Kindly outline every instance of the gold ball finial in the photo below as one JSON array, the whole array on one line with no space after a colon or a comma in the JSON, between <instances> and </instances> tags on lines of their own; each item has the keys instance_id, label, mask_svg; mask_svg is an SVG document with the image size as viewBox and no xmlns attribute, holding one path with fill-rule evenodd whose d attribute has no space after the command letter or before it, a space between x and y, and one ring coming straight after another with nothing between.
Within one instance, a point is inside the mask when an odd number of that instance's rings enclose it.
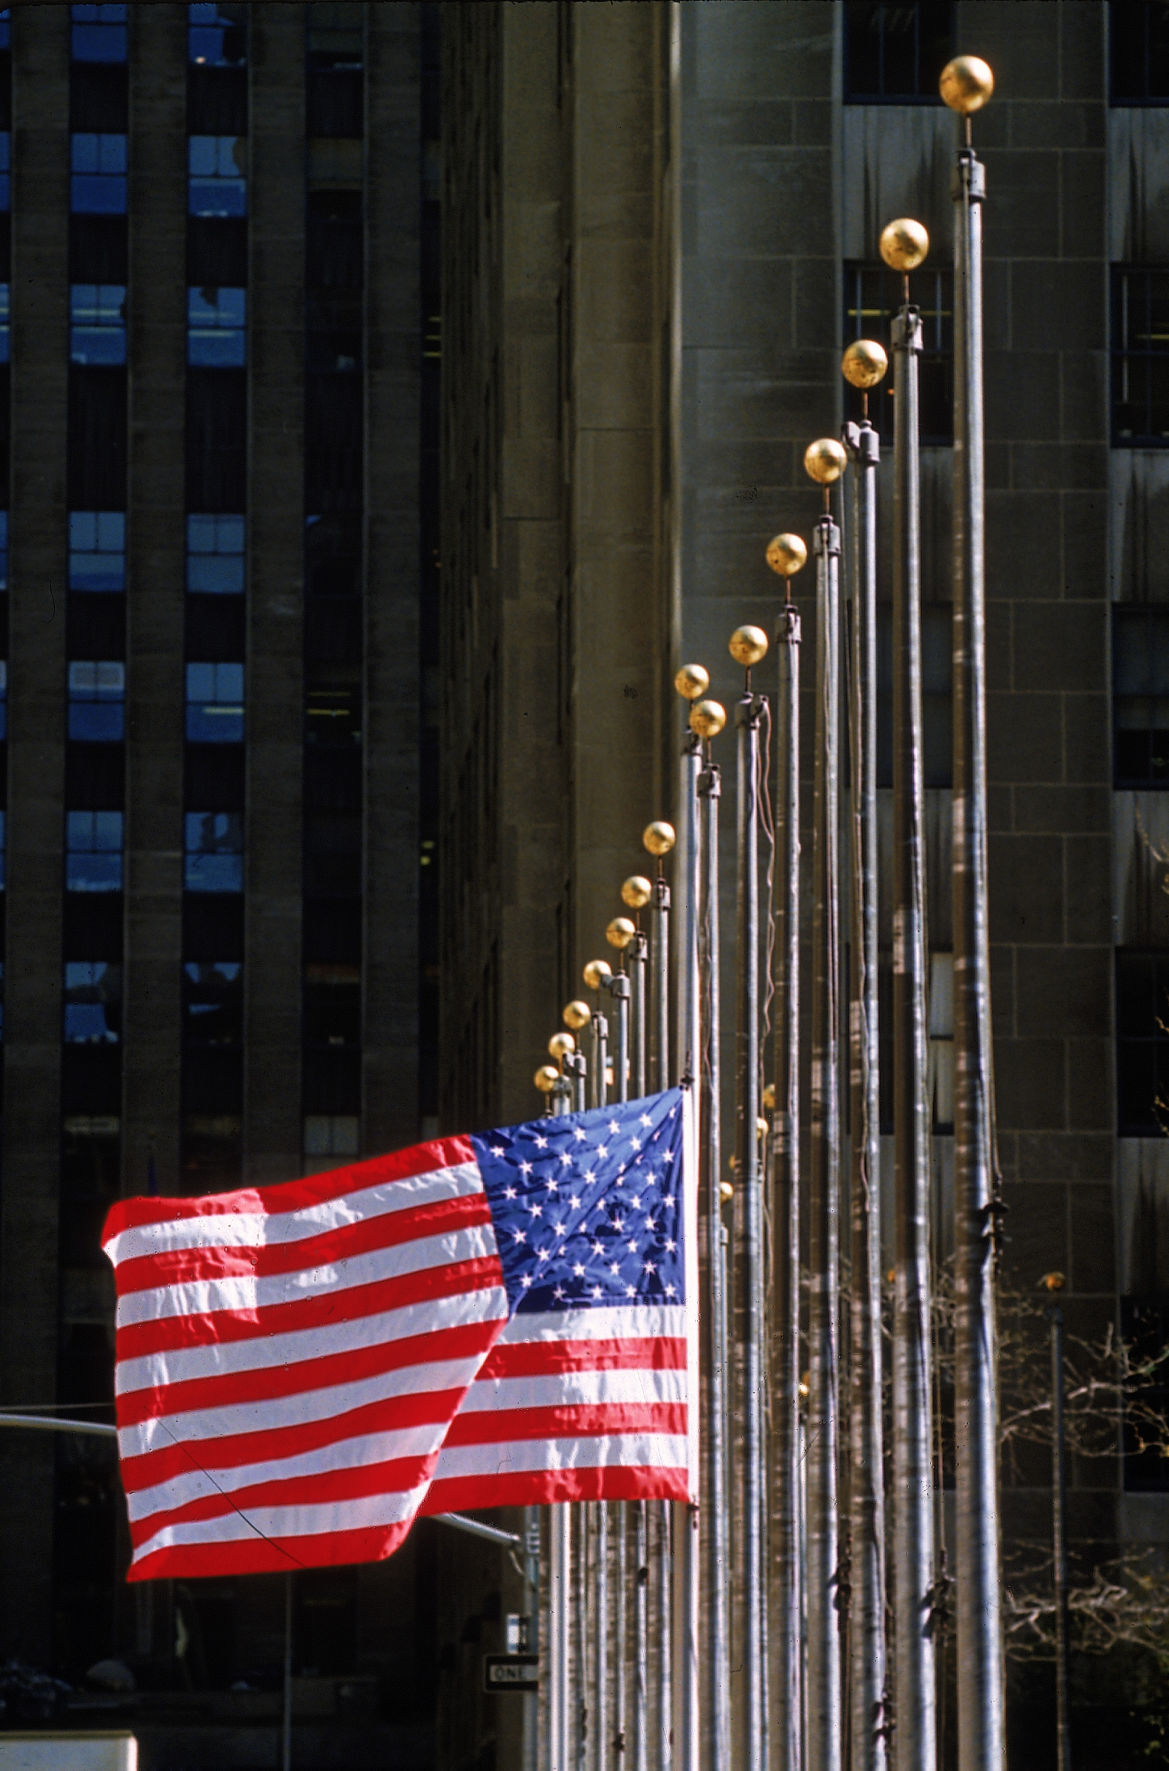
<instances>
[{"instance_id":1,"label":"gold ball finial","mask_svg":"<svg viewBox=\"0 0 1169 1771\"><path fill-rule=\"evenodd\" d=\"M693 705L689 718L689 725L700 737L709 739L722 731L726 723L726 712L721 704L713 700L702 700Z\"/></svg>"},{"instance_id":2,"label":"gold ball finial","mask_svg":"<svg viewBox=\"0 0 1169 1771\"><path fill-rule=\"evenodd\" d=\"M624 880L621 889L621 898L626 905L634 909L640 909L650 902L653 890L651 882L643 876L635 875Z\"/></svg>"},{"instance_id":3,"label":"gold ball finial","mask_svg":"<svg viewBox=\"0 0 1169 1771\"><path fill-rule=\"evenodd\" d=\"M556 1086L560 1079L559 1069L552 1065L543 1065L535 1073L533 1080L536 1088L545 1094L550 1093Z\"/></svg>"},{"instance_id":4,"label":"gold ball finial","mask_svg":"<svg viewBox=\"0 0 1169 1771\"><path fill-rule=\"evenodd\" d=\"M763 1088L761 1104L766 1111L772 1112L776 1109L777 1097L775 1084L768 1084Z\"/></svg>"},{"instance_id":5,"label":"gold ball finial","mask_svg":"<svg viewBox=\"0 0 1169 1771\"><path fill-rule=\"evenodd\" d=\"M804 454L804 467L810 478L821 485L829 485L836 481L845 470L847 458L843 445L834 438L825 437L818 439L809 445Z\"/></svg>"},{"instance_id":6,"label":"gold ball finial","mask_svg":"<svg viewBox=\"0 0 1169 1771\"><path fill-rule=\"evenodd\" d=\"M1050 1293L1054 1293L1063 1290L1066 1284L1066 1277L1061 1271L1053 1271L1044 1275L1039 1282L1040 1287Z\"/></svg>"},{"instance_id":7,"label":"gold ball finial","mask_svg":"<svg viewBox=\"0 0 1169 1771\"><path fill-rule=\"evenodd\" d=\"M681 696L689 701L697 700L704 694L709 686L709 674L705 668L698 664L685 664L677 672L674 679L675 688Z\"/></svg>"},{"instance_id":8,"label":"gold ball finial","mask_svg":"<svg viewBox=\"0 0 1169 1771\"><path fill-rule=\"evenodd\" d=\"M892 269L904 272L912 271L925 260L929 250L929 236L925 226L911 218L899 218L887 223L880 236L879 247L882 259Z\"/></svg>"},{"instance_id":9,"label":"gold ball finial","mask_svg":"<svg viewBox=\"0 0 1169 1771\"><path fill-rule=\"evenodd\" d=\"M554 1058L561 1060L576 1051L576 1041L570 1032L557 1032L549 1038L548 1047L549 1054Z\"/></svg>"},{"instance_id":10,"label":"gold ball finial","mask_svg":"<svg viewBox=\"0 0 1169 1771\"><path fill-rule=\"evenodd\" d=\"M631 920L625 917L615 917L609 923L605 931L608 942L617 950L622 951L630 944L636 933L635 927Z\"/></svg>"},{"instance_id":11,"label":"gold ball finial","mask_svg":"<svg viewBox=\"0 0 1169 1771\"><path fill-rule=\"evenodd\" d=\"M776 573L786 578L792 576L804 567L807 557L807 546L799 535L784 532L772 538L766 550L766 560L769 567Z\"/></svg>"},{"instance_id":12,"label":"gold ball finial","mask_svg":"<svg viewBox=\"0 0 1169 1771\"><path fill-rule=\"evenodd\" d=\"M719 1192L720 1200L724 1202L728 1202L734 1198L734 1184L728 1180L722 1180L719 1185Z\"/></svg>"},{"instance_id":13,"label":"gold ball finial","mask_svg":"<svg viewBox=\"0 0 1169 1771\"><path fill-rule=\"evenodd\" d=\"M562 1012L562 1018L568 1028L578 1031L591 1021L591 1009L587 1003L579 999L575 999L566 1004Z\"/></svg>"},{"instance_id":14,"label":"gold ball finial","mask_svg":"<svg viewBox=\"0 0 1169 1771\"><path fill-rule=\"evenodd\" d=\"M756 1118L756 1128L757 1136L760 1140L766 1137L770 1128L767 1120L761 1116Z\"/></svg>"},{"instance_id":15,"label":"gold ball finial","mask_svg":"<svg viewBox=\"0 0 1169 1771\"><path fill-rule=\"evenodd\" d=\"M944 68L939 80L940 95L948 107L961 114L967 115L981 109L991 98L994 88L994 75L988 64L979 57L964 55L953 58Z\"/></svg>"},{"instance_id":16,"label":"gold ball finial","mask_svg":"<svg viewBox=\"0 0 1169 1771\"><path fill-rule=\"evenodd\" d=\"M884 378L888 368L888 356L881 343L866 339L858 339L849 344L842 356L842 372L846 380L857 389L868 389L875 386Z\"/></svg>"},{"instance_id":17,"label":"gold ball finial","mask_svg":"<svg viewBox=\"0 0 1169 1771\"><path fill-rule=\"evenodd\" d=\"M744 625L737 628L732 635L729 642L729 650L733 659L745 667L750 667L760 662L766 655L768 648L767 634L759 627L751 625Z\"/></svg>"},{"instance_id":18,"label":"gold ball finial","mask_svg":"<svg viewBox=\"0 0 1169 1771\"><path fill-rule=\"evenodd\" d=\"M661 858L674 848L676 840L675 830L671 824L663 820L655 820L645 827L642 838L643 845L647 852L657 858Z\"/></svg>"},{"instance_id":19,"label":"gold ball finial","mask_svg":"<svg viewBox=\"0 0 1169 1771\"><path fill-rule=\"evenodd\" d=\"M600 989L612 976L611 968L607 961L599 959L588 962L583 969L582 977L587 987L596 990Z\"/></svg>"}]
</instances>

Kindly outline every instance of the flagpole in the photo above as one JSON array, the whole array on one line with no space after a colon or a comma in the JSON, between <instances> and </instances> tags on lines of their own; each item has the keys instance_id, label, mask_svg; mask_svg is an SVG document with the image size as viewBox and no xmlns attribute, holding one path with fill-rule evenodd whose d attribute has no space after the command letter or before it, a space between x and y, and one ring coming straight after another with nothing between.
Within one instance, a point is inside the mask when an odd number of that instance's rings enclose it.
<instances>
[{"instance_id":1,"label":"flagpole","mask_svg":"<svg viewBox=\"0 0 1169 1771\"><path fill-rule=\"evenodd\" d=\"M698 960L699 849L698 838L698 782L702 767L700 735L687 727L681 759L677 830L678 863L676 877L680 953L676 969L675 1075L695 1079L691 1092L695 1107L696 1137L702 1096L696 1082L700 1068L700 1010ZM674 1544L681 1599L679 1669L679 1700L675 1740L678 1771L699 1771L701 1753L699 1676L701 1593L698 1507L688 1507L680 1521ZM700 697L709 685L709 675L701 666L685 665L675 675L675 689L690 704Z\"/></svg>"},{"instance_id":2,"label":"flagpole","mask_svg":"<svg viewBox=\"0 0 1169 1771\"><path fill-rule=\"evenodd\" d=\"M627 1529L631 1515L633 1555L632 1590L633 1681L631 1762L633 1771L648 1771L648 1622L648 1527L647 1502L640 1498L624 1508ZM632 1096L639 1099L647 1093L648 1027L648 938L640 926L640 912L652 898L652 885L643 875L633 875L622 884L622 899L638 916L638 925L628 948L631 978L632 1074Z\"/></svg>"},{"instance_id":3,"label":"flagpole","mask_svg":"<svg viewBox=\"0 0 1169 1771\"><path fill-rule=\"evenodd\" d=\"M893 324L894 389L893 732L893 1056L895 1235L892 1370L893 1397L895 1756L897 1771L934 1771L936 1760L936 1705L933 1621L934 1538L929 1249L929 1130L926 1079L926 957L921 677L918 371L922 337L920 312L908 299L908 272L922 262L928 250L927 231L911 219L888 223L879 242L885 263L904 273L905 301Z\"/></svg>"},{"instance_id":4,"label":"flagpole","mask_svg":"<svg viewBox=\"0 0 1169 1771\"><path fill-rule=\"evenodd\" d=\"M608 1019L598 1005L592 1010L591 1025L592 1042L591 1063L593 1082L591 1092L591 1104L593 1108L603 1107L607 1102L608 1036ZM588 988L599 994L602 989L606 989L613 973L607 961L600 959L588 962L583 969L583 980Z\"/></svg>"},{"instance_id":5,"label":"flagpole","mask_svg":"<svg viewBox=\"0 0 1169 1771\"><path fill-rule=\"evenodd\" d=\"M616 1752L624 1754L627 1742L627 1664L628 1642L627 1616L628 1532L627 1508L625 1502L615 1502L612 1507L614 1565L617 1577L613 1598L614 1620L613 1643L615 1728ZM629 1099L629 1065L631 981L625 967L625 954L636 933L634 925L627 917L615 917L606 927L606 940L620 955L620 968L607 980L607 987L616 1004L617 1019L614 1058L615 1101L622 1104Z\"/></svg>"},{"instance_id":6,"label":"flagpole","mask_svg":"<svg viewBox=\"0 0 1169 1771\"><path fill-rule=\"evenodd\" d=\"M664 876L664 857L677 843L674 828L664 821L654 821L643 832L643 847L657 860L651 903L651 967L653 1082L655 1091L665 1091L670 1085L669 1008L669 943L670 887ZM655 1582L660 1647L657 1664L656 1698L657 1732L655 1760L657 1771L669 1771L672 1752L674 1618L673 1611L673 1503L659 1500L654 1509L656 1547L652 1560Z\"/></svg>"},{"instance_id":7,"label":"flagpole","mask_svg":"<svg viewBox=\"0 0 1169 1771\"><path fill-rule=\"evenodd\" d=\"M725 726L725 710L714 700L695 701L689 724L705 742L704 765L698 777L700 840L699 963L703 1045L701 1056L702 1183L705 1189L707 1242L707 1429L705 1471L708 1735L711 1771L723 1771L730 1763L729 1531L725 1437L727 1332L721 1195L719 906L718 808L721 786L719 767L712 761L709 741Z\"/></svg>"},{"instance_id":8,"label":"flagpole","mask_svg":"<svg viewBox=\"0 0 1169 1771\"><path fill-rule=\"evenodd\" d=\"M842 365L846 380L863 391L863 423L845 425L845 442L852 463L849 576L849 689L851 938L850 943L850 1278L849 1541L850 1545L849 1670L849 1756L851 1771L882 1771L885 1764L885 1534L880 1261L881 1204L878 1015L877 690L876 583L878 435L868 418L868 390L878 385L889 367L886 354L878 343L860 339L847 348Z\"/></svg>"},{"instance_id":9,"label":"flagpole","mask_svg":"<svg viewBox=\"0 0 1169 1771\"><path fill-rule=\"evenodd\" d=\"M803 1635L799 1606L800 1243L799 1238L799 854L799 705L800 615L790 598L790 579L806 562L807 548L798 534L777 535L767 547L767 564L785 580L785 605L777 627L778 685L775 740L780 774L777 814L780 862L774 897L776 1027L772 1133L773 1330L777 1387L772 1416L775 1533L772 1553L778 1602L776 1675L771 1684L778 1771L801 1771L802 1721L799 1698Z\"/></svg>"},{"instance_id":10,"label":"flagpole","mask_svg":"<svg viewBox=\"0 0 1169 1771\"><path fill-rule=\"evenodd\" d=\"M743 1522L743 1580L746 1613L744 1645L745 1697L745 1771L764 1771L767 1747L764 1662L765 1569L764 1564L764 1308L762 1180L759 1157L759 940L758 821L759 731L768 710L766 698L751 691L751 668L767 654L767 635L755 626L738 627L730 640L731 656L745 668L745 687L736 709L738 913L736 1048L736 1123L737 1191L742 1201L742 1247L745 1287L742 1414L744 1483Z\"/></svg>"},{"instance_id":11,"label":"flagpole","mask_svg":"<svg viewBox=\"0 0 1169 1771\"><path fill-rule=\"evenodd\" d=\"M586 1516L594 1553L594 1599L592 1690L592 1761L596 1771L607 1771L609 1760L609 1596L608 1585L609 1557L609 1505L603 1501L589 1503ZM608 1021L599 1008L592 1013L592 1106L600 1109L607 1104L607 1055ZM583 980L588 988L598 992L607 987L613 975L607 961L600 959L588 962L583 969Z\"/></svg>"},{"instance_id":12,"label":"flagpole","mask_svg":"<svg viewBox=\"0 0 1169 1771\"><path fill-rule=\"evenodd\" d=\"M572 1597L572 1549L571 1508L563 1502L548 1506L548 1559L547 1746L546 1771L572 1771L570 1748L571 1694L571 1663L570 1648ZM573 1082L561 1067L549 1092L550 1111L555 1117L569 1113ZM564 1065L574 1048L572 1034L566 1032L554 1034L549 1042L549 1053Z\"/></svg>"},{"instance_id":13,"label":"flagpole","mask_svg":"<svg viewBox=\"0 0 1169 1771\"><path fill-rule=\"evenodd\" d=\"M810 1281L808 1314L809 1334L807 1596L808 1763L812 1771L840 1771L842 1746L840 1623L837 1602L839 1544L837 1511L840 1116L839 1106L838 795L839 737L839 578L840 532L829 512L829 488L845 469L845 450L834 438L813 442L805 453L805 469L824 489L824 511L815 528L817 637L814 760L813 924L812 951L812 1076L810 1102L809 1234Z\"/></svg>"},{"instance_id":14,"label":"flagpole","mask_svg":"<svg viewBox=\"0 0 1169 1771\"><path fill-rule=\"evenodd\" d=\"M990 99L994 78L985 61L964 55L949 63L941 76L941 96L965 121L955 175L954 622L953 875L955 1119L955 1394L958 1717L958 1771L1000 1771L1006 1758L997 1481L997 1405L993 1137L993 1086L987 910L987 803L986 799L984 517L981 257L985 172L972 147L970 115Z\"/></svg>"}]
</instances>

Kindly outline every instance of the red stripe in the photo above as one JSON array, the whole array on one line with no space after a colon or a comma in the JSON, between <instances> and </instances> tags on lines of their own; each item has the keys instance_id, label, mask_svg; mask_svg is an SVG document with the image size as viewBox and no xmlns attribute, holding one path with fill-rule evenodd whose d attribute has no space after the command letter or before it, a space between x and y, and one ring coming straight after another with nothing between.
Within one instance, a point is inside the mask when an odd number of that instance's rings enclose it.
<instances>
[{"instance_id":1,"label":"red stripe","mask_svg":"<svg viewBox=\"0 0 1169 1771\"><path fill-rule=\"evenodd\" d=\"M447 1420L460 1406L465 1388L380 1399L344 1413L312 1421L201 1440L182 1440L180 1426L174 1443L121 1460L122 1487L128 1493L151 1487L180 1475L271 1462L317 1450L354 1437L392 1432L416 1425Z\"/></svg>"},{"instance_id":2,"label":"red stripe","mask_svg":"<svg viewBox=\"0 0 1169 1771\"><path fill-rule=\"evenodd\" d=\"M130 1524L130 1539L135 1548L169 1526L219 1518L236 1513L245 1515L250 1507L289 1506L342 1503L379 1494L399 1494L414 1489L427 1478L437 1455L400 1459L282 1479L271 1479L226 1493L214 1493Z\"/></svg>"},{"instance_id":3,"label":"red stripe","mask_svg":"<svg viewBox=\"0 0 1169 1771\"><path fill-rule=\"evenodd\" d=\"M585 1500L663 1498L686 1502L689 1498L686 1469L625 1465L610 1467L592 1467L481 1476L443 1478L433 1481L420 1507L420 1516L479 1508L532 1505Z\"/></svg>"},{"instance_id":4,"label":"red stripe","mask_svg":"<svg viewBox=\"0 0 1169 1771\"><path fill-rule=\"evenodd\" d=\"M617 1437L623 1434L645 1431L684 1435L687 1429L687 1409L684 1403L641 1403L577 1404L533 1408L472 1411L454 1416L444 1442L445 1447L496 1442L505 1447L509 1441L566 1439L573 1437Z\"/></svg>"},{"instance_id":5,"label":"red stripe","mask_svg":"<svg viewBox=\"0 0 1169 1771\"><path fill-rule=\"evenodd\" d=\"M424 1143L327 1172L259 1189L244 1189L218 1195L193 1198L132 1198L114 1203L103 1228L103 1244L126 1229L170 1221L236 1213L250 1214L298 1211L367 1188L476 1160L470 1139L458 1136Z\"/></svg>"},{"instance_id":6,"label":"red stripe","mask_svg":"<svg viewBox=\"0 0 1169 1771\"><path fill-rule=\"evenodd\" d=\"M419 1303L503 1285L502 1267L496 1254L374 1281L364 1286L340 1287L323 1294L248 1310L210 1312L155 1319L118 1326L116 1340L116 1358L122 1360L189 1347L241 1341L336 1324Z\"/></svg>"},{"instance_id":7,"label":"red stripe","mask_svg":"<svg viewBox=\"0 0 1169 1771\"><path fill-rule=\"evenodd\" d=\"M682 1338L643 1337L626 1339L592 1340L552 1340L511 1343L504 1340L498 1341L485 1362L480 1376L485 1379L549 1374L558 1371L605 1369L685 1369L687 1361L686 1341Z\"/></svg>"},{"instance_id":8,"label":"red stripe","mask_svg":"<svg viewBox=\"0 0 1169 1771\"><path fill-rule=\"evenodd\" d=\"M231 1406L316 1390L417 1364L467 1357L487 1348L500 1327L496 1321L456 1325L326 1356L314 1356L308 1346L303 1360L278 1366L232 1372L167 1383L122 1395L117 1398L118 1426L128 1427L157 1416L170 1416L203 1408Z\"/></svg>"},{"instance_id":9,"label":"red stripe","mask_svg":"<svg viewBox=\"0 0 1169 1771\"><path fill-rule=\"evenodd\" d=\"M385 1559L398 1548L411 1528L411 1519L399 1523L295 1538L265 1538L259 1535L229 1543L196 1544L155 1551L131 1566L126 1575L128 1582L162 1578L189 1578L290 1570L294 1568L368 1562Z\"/></svg>"},{"instance_id":10,"label":"red stripe","mask_svg":"<svg viewBox=\"0 0 1169 1771\"><path fill-rule=\"evenodd\" d=\"M241 1276L263 1277L310 1269L375 1250L402 1245L432 1235L490 1222L490 1210L484 1193L440 1200L397 1212L383 1212L297 1241L256 1246L203 1246L195 1248L167 1250L120 1261L115 1271L118 1297L167 1285Z\"/></svg>"}]
</instances>

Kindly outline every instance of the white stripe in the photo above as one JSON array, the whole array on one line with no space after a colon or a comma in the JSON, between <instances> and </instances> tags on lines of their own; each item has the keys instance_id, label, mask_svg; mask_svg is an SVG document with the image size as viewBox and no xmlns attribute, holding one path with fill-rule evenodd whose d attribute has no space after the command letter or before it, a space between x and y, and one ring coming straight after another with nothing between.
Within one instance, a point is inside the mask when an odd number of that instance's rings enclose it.
<instances>
[{"instance_id":1,"label":"white stripe","mask_svg":"<svg viewBox=\"0 0 1169 1771\"><path fill-rule=\"evenodd\" d=\"M686 1370L663 1369L604 1369L565 1372L549 1375L494 1379L486 1376L475 1380L459 1413L474 1413L499 1409L631 1403L685 1403L687 1391Z\"/></svg>"},{"instance_id":2,"label":"white stripe","mask_svg":"<svg viewBox=\"0 0 1169 1771\"><path fill-rule=\"evenodd\" d=\"M479 1166L472 1161L395 1180L385 1180L312 1206L290 1211L246 1211L172 1219L129 1228L111 1237L103 1246L112 1263L166 1251L210 1247L259 1247L290 1243L365 1220L447 1199L484 1192Z\"/></svg>"},{"instance_id":3,"label":"white stripe","mask_svg":"<svg viewBox=\"0 0 1169 1771\"><path fill-rule=\"evenodd\" d=\"M683 1304L651 1304L545 1312L518 1312L507 1326L500 1343L515 1344L554 1339L562 1340L668 1338L684 1339L686 1332L686 1310Z\"/></svg>"},{"instance_id":4,"label":"white stripe","mask_svg":"<svg viewBox=\"0 0 1169 1771\"><path fill-rule=\"evenodd\" d=\"M687 1436L637 1432L588 1437L567 1436L550 1440L540 1439L443 1447L435 1473L435 1479L498 1476L549 1470L622 1466L656 1468L687 1468Z\"/></svg>"},{"instance_id":5,"label":"white stripe","mask_svg":"<svg viewBox=\"0 0 1169 1771\"><path fill-rule=\"evenodd\" d=\"M347 1530L396 1524L413 1516L426 1492L426 1483L410 1491L371 1496L358 1500L304 1506L249 1508L245 1517L235 1513L215 1519L179 1524L161 1529L135 1552L135 1563L158 1549L213 1543L227 1543L273 1537L289 1538L319 1536Z\"/></svg>"},{"instance_id":6,"label":"white stripe","mask_svg":"<svg viewBox=\"0 0 1169 1771\"><path fill-rule=\"evenodd\" d=\"M139 1520L160 1512L173 1512L185 1504L217 1494L234 1493L255 1483L284 1481L344 1469L351 1469L399 1458L426 1457L438 1449L448 1425L445 1421L421 1424L392 1434L367 1435L322 1447L300 1455L216 1470L213 1477L199 1468L125 1496L130 1519Z\"/></svg>"},{"instance_id":7,"label":"white stripe","mask_svg":"<svg viewBox=\"0 0 1169 1771\"><path fill-rule=\"evenodd\" d=\"M442 1328L497 1321L507 1316L507 1299L501 1285L338 1323L285 1333L170 1350L120 1361L116 1368L116 1389L119 1396L199 1378L288 1366L296 1362L316 1360L406 1338L425 1332L434 1332L436 1304L442 1303Z\"/></svg>"},{"instance_id":8,"label":"white stripe","mask_svg":"<svg viewBox=\"0 0 1169 1771\"><path fill-rule=\"evenodd\" d=\"M178 1444L257 1433L328 1419L364 1405L397 1396L416 1396L469 1386L484 1357L477 1353L460 1360L416 1364L346 1384L295 1392L291 1395L163 1415L119 1430L119 1452L122 1460ZM446 1407L442 1418L448 1422L453 1411Z\"/></svg>"},{"instance_id":9,"label":"white stripe","mask_svg":"<svg viewBox=\"0 0 1169 1771\"><path fill-rule=\"evenodd\" d=\"M260 1277L243 1275L163 1286L129 1294L117 1301L117 1327L138 1322L219 1311L261 1310L332 1290L339 1291L417 1271L498 1254L493 1227L487 1223L395 1245L306 1269Z\"/></svg>"}]
</instances>

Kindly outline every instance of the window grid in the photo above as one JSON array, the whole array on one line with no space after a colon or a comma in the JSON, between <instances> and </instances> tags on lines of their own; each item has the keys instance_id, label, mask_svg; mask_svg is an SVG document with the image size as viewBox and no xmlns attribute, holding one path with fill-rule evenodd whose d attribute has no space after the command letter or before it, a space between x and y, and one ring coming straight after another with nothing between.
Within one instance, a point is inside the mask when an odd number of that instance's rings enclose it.
<instances>
[{"instance_id":1,"label":"window grid","mask_svg":"<svg viewBox=\"0 0 1169 1771\"><path fill-rule=\"evenodd\" d=\"M953 440L953 277L951 269L921 269L914 273L911 292L922 321L922 350L919 362L920 441L926 445L948 446ZM877 340L892 354L890 341L893 322L902 305L902 278L881 263L849 261L844 264L843 344L865 337ZM887 396L892 387L892 364L885 381L869 394L870 413L878 430L892 429L892 415L883 416L892 403ZM863 411L861 390L848 388L846 396L847 416L859 421Z\"/></svg>"},{"instance_id":2,"label":"window grid","mask_svg":"<svg viewBox=\"0 0 1169 1771\"><path fill-rule=\"evenodd\" d=\"M109 810L76 810L66 812L66 889L71 892L118 892L123 888L123 833L124 821L122 812Z\"/></svg>"},{"instance_id":3,"label":"window grid","mask_svg":"<svg viewBox=\"0 0 1169 1771\"><path fill-rule=\"evenodd\" d=\"M1112 342L1113 444L1165 447L1169 442L1169 267L1115 266L1112 275Z\"/></svg>"},{"instance_id":4,"label":"window grid","mask_svg":"<svg viewBox=\"0 0 1169 1771\"><path fill-rule=\"evenodd\" d=\"M1113 607L1113 738L1114 786L1126 788L1169 788L1169 608L1130 605Z\"/></svg>"},{"instance_id":5,"label":"window grid","mask_svg":"<svg viewBox=\"0 0 1169 1771\"><path fill-rule=\"evenodd\" d=\"M234 287L207 289L192 287L188 289L188 365L203 367L244 367L246 360L246 289Z\"/></svg>"},{"instance_id":6,"label":"window grid","mask_svg":"<svg viewBox=\"0 0 1169 1771\"><path fill-rule=\"evenodd\" d=\"M1116 950L1116 1035L1117 1129L1119 1136L1158 1136L1169 1122L1169 952L1145 952L1129 949Z\"/></svg>"},{"instance_id":7,"label":"window grid","mask_svg":"<svg viewBox=\"0 0 1169 1771\"><path fill-rule=\"evenodd\" d=\"M122 662L111 660L73 660L68 665L68 735L70 739L85 742L105 742L121 740L124 736L125 690L125 667Z\"/></svg>"},{"instance_id":8,"label":"window grid","mask_svg":"<svg viewBox=\"0 0 1169 1771\"><path fill-rule=\"evenodd\" d=\"M1110 97L1113 104L1131 106L1169 103L1169 4L1164 0L1142 0L1139 5L1127 0L1109 5Z\"/></svg>"},{"instance_id":9,"label":"window grid","mask_svg":"<svg viewBox=\"0 0 1169 1771\"><path fill-rule=\"evenodd\" d=\"M246 139L241 136L192 135L188 138L189 160L189 213L194 216L228 218L246 215L247 210L246 178L241 169L246 157Z\"/></svg>"},{"instance_id":10,"label":"window grid","mask_svg":"<svg viewBox=\"0 0 1169 1771\"><path fill-rule=\"evenodd\" d=\"M247 8L245 4L211 0L211 3L193 3L188 5L188 44L190 61L198 66L219 67L239 67L246 63L247 24Z\"/></svg>"},{"instance_id":11,"label":"window grid","mask_svg":"<svg viewBox=\"0 0 1169 1771\"><path fill-rule=\"evenodd\" d=\"M76 212L99 214L125 214L127 206L127 137L125 133L76 132L71 137L71 208ZM7 151L5 147L5 172L7 168Z\"/></svg>"},{"instance_id":12,"label":"window grid","mask_svg":"<svg viewBox=\"0 0 1169 1771\"><path fill-rule=\"evenodd\" d=\"M69 590L83 592L120 592L125 590L125 513L118 511L75 511L69 513Z\"/></svg>"},{"instance_id":13,"label":"window grid","mask_svg":"<svg viewBox=\"0 0 1169 1771\"><path fill-rule=\"evenodd\" d=\"M942 0L846 0L844 11L844 102L881 103L936 103L940 74L954 52L954 7Z\"/></svg>"},{"instance_id":14,"label":"window grid","mask_svg":"<svg viewBox=\"0 0 1169 1771\"><path fill-rule=\"evenodd\" d=\"M192 514L187 517L187 590L203 594L242 594L245 588L245 518L241 515L222 515Z\"/></svg>"},{"instance_id":15,"label":"window grid","mask_svg":"<svg viewBox=\"0 0 1169 1771\"><path fill-rule=\"evenodd\" d=\"M208 893L237 893L243 890L243 820L241 812L189 811L184 816L184 883L186 891Z\"/></svg>"},{"instance_id":16,"label":"window grid","mask_svg":"<svg viewBox=\"0 0 1169 1771\"><path fill-rule=\"evenodd\" d=\"M242 663L224 662L189 662L186 667L186 736L189 741L204 743L233 743L242 741L244 734L244 667Z\"/></svg>"},{"instance_id":17,"label":"window grid","mask_svg":"<svg viewBox=\"0 0 1169 1771\"><path fill-rule=\"evenodd\" d=\"M70 337L70 354L72 363L87 365L123 365L126 360L125 285L76 283L70 287L71 326Z\"/></svg>"},{"instance_id":18,"label":"window grid","mask_svg":"<svg viewBox=\"0 0 1169 1771\"><path fill-rule=\"evenodd\" d=\"M64 967L64 1039L67 1044L108 1045L120 1043L121 965L100 961L66 961Z\"/></svg>"},{"instance_id":19,"label":"window grid","mask_svg":"<svg viewBox=\"0 0 1169 1771\"><path fill-rule=\"evenodd\" d=\"M75 4L71 6L71 56L74 61L109 63L126 61L128 51L127 26L128 5L107 3L103 4Z\"/></svg>"}]
</instances>

